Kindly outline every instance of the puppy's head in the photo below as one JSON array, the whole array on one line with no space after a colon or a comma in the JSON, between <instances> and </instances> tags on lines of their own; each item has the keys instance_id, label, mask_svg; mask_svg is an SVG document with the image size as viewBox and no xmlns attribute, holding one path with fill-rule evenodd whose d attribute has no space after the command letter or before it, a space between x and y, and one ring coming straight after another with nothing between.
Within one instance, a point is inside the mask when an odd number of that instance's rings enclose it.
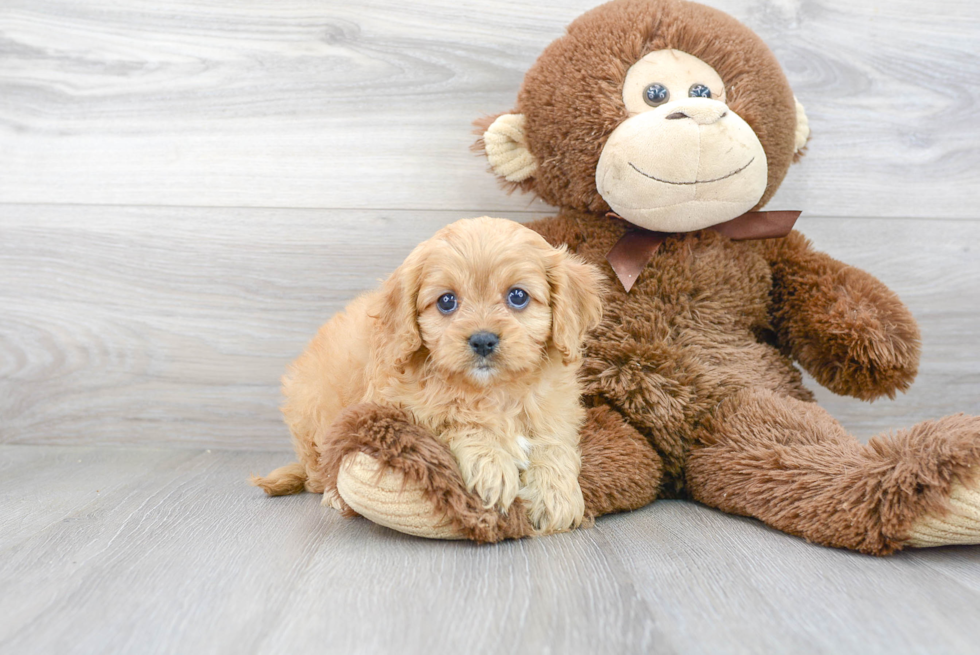
<instances>
[{"instance_id":1,"label":"puppy's head","mask_svg":"<svg viewBox=\"0 0 980 655\"><path fill-rule=\"evenodd\" d=\"M400 369L422 362L446 377L463 377L480 384L511 378L540 367L547 358L558 355L566 364L580 359L582 339L601 317L600 291L603 281L598 270L560 249L552 248L540 235L510 220L485 218L458 221L439 231L433 238L419 245L385 283L376 347L382 364Z\"/></svg>"}]
</instances>

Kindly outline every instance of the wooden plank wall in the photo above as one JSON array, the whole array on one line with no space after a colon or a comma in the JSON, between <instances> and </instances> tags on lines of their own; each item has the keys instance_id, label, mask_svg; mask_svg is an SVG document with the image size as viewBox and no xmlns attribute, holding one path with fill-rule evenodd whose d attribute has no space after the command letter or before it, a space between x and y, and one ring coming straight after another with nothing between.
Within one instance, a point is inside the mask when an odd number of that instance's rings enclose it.
<instances>
[{"instance_id":1,"label":"wooden plank wall","mask_svg":"<svg viewBox=\"0 0 980 655\"><path fill-rule=\"evenodd\" d=\"M279 375L324 319L389 272L415 243L457 218L487 214L527 220L550 212L541 202L502 192L469 148L473 118L510 109L525 70L564 26L596 1L545 2L240 0L5 0L0 7L0 444L137 444L243 448L287 448L287 435L277 414ZM804 209L801 227L825 251L877 274L906 300L921 322L926 339L919 382L907 396L870 405L821 393L821 401L860 436L954 411L980 412L980 120L980 6L970 0L946 0L924 7L914 0L710 0L754 28L772 46L809 115L814 134L806 158L792 170L770 207Z\"/></svg>"}]
</instances>

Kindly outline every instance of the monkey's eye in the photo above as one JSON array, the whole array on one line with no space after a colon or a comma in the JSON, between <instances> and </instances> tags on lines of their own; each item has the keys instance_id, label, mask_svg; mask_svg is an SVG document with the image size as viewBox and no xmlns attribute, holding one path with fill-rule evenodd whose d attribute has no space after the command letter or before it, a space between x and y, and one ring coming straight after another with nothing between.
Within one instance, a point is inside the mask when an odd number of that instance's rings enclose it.
<instances>
[{"instance_id":1,"label":"monkey's eye","mask_svg":"<svg viewBox=\"0 0 980 655\"><path fill-rule=\"evenodd\" d=\"M655 83L648 86L644 91L644 101L651 106L658 106L668 101L670 95L668 90L663 84Z\"/></svg>"},{"instance_id":2,"label":"monkey's eye","mask_svg":"<svg viewBox=\"0 0 980 655\"><path fill-rule=\"evenodd\" d=\"M692 97L711 98L712 96L710 88L706 85L698 83L691 86L689 92L689 96Z\"/></svg>"},{"instance_id":3,"label":"monkey's eye","mask_svg":"<svg viewBox=\"0 0 980 655\"><path fill-rule=\"evenodd\" d=\"M529 294L521 288L515 287L508 292L507 298L507 302L509 306L515 309L524 309L528 304L530 300Z\"/></svg>"},{"instance_id":4,"label":"monkey's eye","mask_svg":"<svg viewBox=\"0 0 980 655\"><path fill-rule=\"evenodd\" d=\"M458 307L458 303L455 294L451 292L447 292L438 298L436 303L438 310L442 313L447 315L453 313Z\"/></svg>"}]
</instances>

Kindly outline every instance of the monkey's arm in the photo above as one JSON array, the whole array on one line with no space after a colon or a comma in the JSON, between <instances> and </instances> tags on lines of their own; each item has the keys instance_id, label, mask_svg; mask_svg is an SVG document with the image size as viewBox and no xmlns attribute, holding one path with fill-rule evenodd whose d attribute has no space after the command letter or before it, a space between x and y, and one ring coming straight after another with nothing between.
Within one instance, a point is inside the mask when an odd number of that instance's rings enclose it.
<instances>
[{"instance_id":1,"label":"monkey's arm","mask_svg":"<svg viewBox=\"0 0 980 655\"><path fill-rule=\"evenodd\" d=\"M917 372L920 352L920 332L913 316L897 295L870 274L814 250L807 238L795 231L785 238L759 242L771 266L772 284L770 319L781 348L795 359L821 384L836 393L869 401L885 395L891 397L909 387Z\"/></svg>"}]
</instances>

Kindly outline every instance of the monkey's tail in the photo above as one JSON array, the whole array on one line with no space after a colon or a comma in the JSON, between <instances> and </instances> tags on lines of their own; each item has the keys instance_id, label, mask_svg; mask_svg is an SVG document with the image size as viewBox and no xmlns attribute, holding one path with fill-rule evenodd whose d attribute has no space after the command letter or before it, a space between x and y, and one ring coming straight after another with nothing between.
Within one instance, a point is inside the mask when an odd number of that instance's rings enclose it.
<instances>
[{"instance_id":1,"label":"monkey's tail","mask_svg":"<svg viewBox=\"0 0 980 655\"><path fill-rule=\"evenodd\" d=\"M266 476L262 477L253 475L249 480L252 484L261 488L270 496L277 496L295 494L304 491L308 476L305 468L299 461L276 469Z\"/></svg>"}]
</instances>

